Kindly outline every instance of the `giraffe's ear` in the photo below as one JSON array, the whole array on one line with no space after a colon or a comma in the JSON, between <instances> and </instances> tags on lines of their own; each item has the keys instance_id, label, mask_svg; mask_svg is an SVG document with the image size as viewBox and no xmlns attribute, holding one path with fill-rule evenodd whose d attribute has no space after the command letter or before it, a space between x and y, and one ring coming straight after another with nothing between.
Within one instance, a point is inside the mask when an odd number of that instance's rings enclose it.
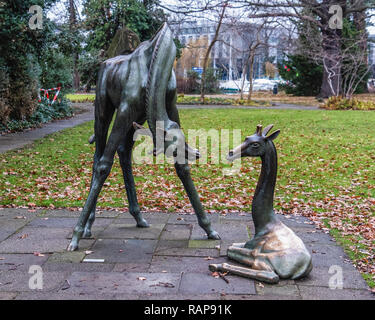
<instances>
[{"instance_id":1,"label":"giraffe's ear","mask_svg":"<svg viewBox=\"0 0 375 320\"><path fill-rule=\"evenodd\" d=\"M271 134L271 135L266 138L268 140L275 140L278 136L280 134L280 130L276 130L276 131Z\"/></svg>"},{"instance_id":2,"label":"giraffe's ear","mask_svg":"<svg viewBox=\"0 0 375 320\"><path fill-rule=\"evenodd\" d=\"M146 128L141 125L135 122L133 122L133 128L136 130L141 130Z\"/></svg>"}]
</instances>

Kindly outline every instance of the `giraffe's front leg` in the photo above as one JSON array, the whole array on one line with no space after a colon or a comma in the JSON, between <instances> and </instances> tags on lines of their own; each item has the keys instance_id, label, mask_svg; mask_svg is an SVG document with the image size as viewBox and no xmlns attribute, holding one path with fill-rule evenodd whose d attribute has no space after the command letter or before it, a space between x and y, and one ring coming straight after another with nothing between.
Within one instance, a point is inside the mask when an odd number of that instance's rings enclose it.
<instances>
[{"instance_id":1,"label":"giraffe's front leg","mask_svg":"<svg viewBox=\"0 0 375 320\"><path fill-rule=\"evenodd\" d=\"M194 184L190 175L190 169L188 164L179 164L177 161L175 164L176 171L185 188L187 194L196 214L200 226L207 234L209 239L219 240L220 238L219 234L214 230L212 228L211 223L200 201L199 196L195 188Z\"/></svg>"}]
</instances>

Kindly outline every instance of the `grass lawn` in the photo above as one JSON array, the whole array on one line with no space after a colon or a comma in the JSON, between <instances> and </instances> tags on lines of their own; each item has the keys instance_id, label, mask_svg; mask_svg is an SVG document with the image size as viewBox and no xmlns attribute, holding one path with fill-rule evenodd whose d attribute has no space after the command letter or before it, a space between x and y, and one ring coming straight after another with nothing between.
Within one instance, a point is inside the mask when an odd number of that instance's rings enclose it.
<instances>
[{"instance_id":1,"label":"grass lawn","mask_svg":"<svg viewBox=\"0 0 375 320\"><path fill-rule=\"evenodd\" d=\"M375 286L375 139L374 131L375 112L347 111L243 110L186 109L179 112L184 129L241 129L243 138L247 135L253 134L258 123L265 125L272 123L282 132L275 142L279 156L279 169L276 189L275 208L282 214L300 214L310 217L323 229L328 230L345 248L371 287ZM0 155L1 175L0 206L82 207L88 192L94 146L88 144L87 140L94 130L91 122L50 136L35 143L30 147ZM192 174L204 206L209 211L250 211L252 197L260 170L260 159L244 158L242 162L240 175L223 176L222 169L230 164L192 164ZM139 202L143 210L191 211L191 207L172 166L168 164L158 165L134 165ZM127 207L127 202L120 169L117 158L114 167L100 196L98 206L102 208Z\"/></svg>"}]
</instances>

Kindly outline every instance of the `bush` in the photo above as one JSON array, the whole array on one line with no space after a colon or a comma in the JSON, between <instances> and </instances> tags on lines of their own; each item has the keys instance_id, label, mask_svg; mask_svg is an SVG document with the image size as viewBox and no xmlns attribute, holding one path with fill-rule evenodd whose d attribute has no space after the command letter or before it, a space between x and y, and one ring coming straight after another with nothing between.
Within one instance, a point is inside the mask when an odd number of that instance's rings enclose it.
<instances>
[{"instance_id":1,"label":"bush","mask_svg":"<svg viewBox=\"0 0 375 320\"><path fill-rule=\"evenodd\" d=\"M331 96L323 107L324 109L331 110L365 110L363 111L371 110L375 110L375 103L368 101L357 101L359 100L353 98L351 99L344 98L339 96L333 96L332 98Z\"/></svg>"},{"instance_id":2,"label":"bush","mask_svg":"<svg viewBox=\"0 0 375 320\"><path fill-rule=\"evenodd\" d=\"M47 99L43 97L41 102L37 104L36 109L31 116L20 120L15 120L13 119L8 121L4 124L0 124L0 132L9 132L22 131L26 129L40 126L41 124L49 122L53 120L73 116L73 111L68 100L64 98L58 100L53 104Z\"/></svg>"},{"instance_id":3,"label":"bush","mask_svg":"<svg viewBox=\"0 0 375 320\"><path fill-rule=\"evenodd\" d=\"M258 101L253 101L249 102L248 100L235 99L231 98L206 97L205 96L205 100L204 104L209 105L225 105L240 106L244 105L259 106L270 106L272 105L268 102ZM190 96L178 95L177 100L177 104L193 105L197 105L201 104L201 100L200 97L192 96Z\"/></svg>"}]
</instances>

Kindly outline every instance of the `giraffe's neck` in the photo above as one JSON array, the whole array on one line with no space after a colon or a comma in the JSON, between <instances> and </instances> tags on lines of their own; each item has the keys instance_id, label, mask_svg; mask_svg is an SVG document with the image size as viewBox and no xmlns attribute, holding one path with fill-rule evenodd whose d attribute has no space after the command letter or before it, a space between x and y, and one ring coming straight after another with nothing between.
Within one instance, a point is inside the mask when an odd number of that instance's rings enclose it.
<instances>
[{"instance_id":1,"label":"giraffe's neck","mask_svg":"<svg viewBox=\"0 0 375 320\"><path fill-rule=\"evenodd\" d=\"M277 172L277 154L276 149L272 141L269 140L266 144L266 153L261 157L262 163L261 173L258 182L255 192L252 204L252 212L255 229L256 234L260 232L270 223L276 220L273 208L274 191L275 187Z\"/></svg>"}]
</instances>

